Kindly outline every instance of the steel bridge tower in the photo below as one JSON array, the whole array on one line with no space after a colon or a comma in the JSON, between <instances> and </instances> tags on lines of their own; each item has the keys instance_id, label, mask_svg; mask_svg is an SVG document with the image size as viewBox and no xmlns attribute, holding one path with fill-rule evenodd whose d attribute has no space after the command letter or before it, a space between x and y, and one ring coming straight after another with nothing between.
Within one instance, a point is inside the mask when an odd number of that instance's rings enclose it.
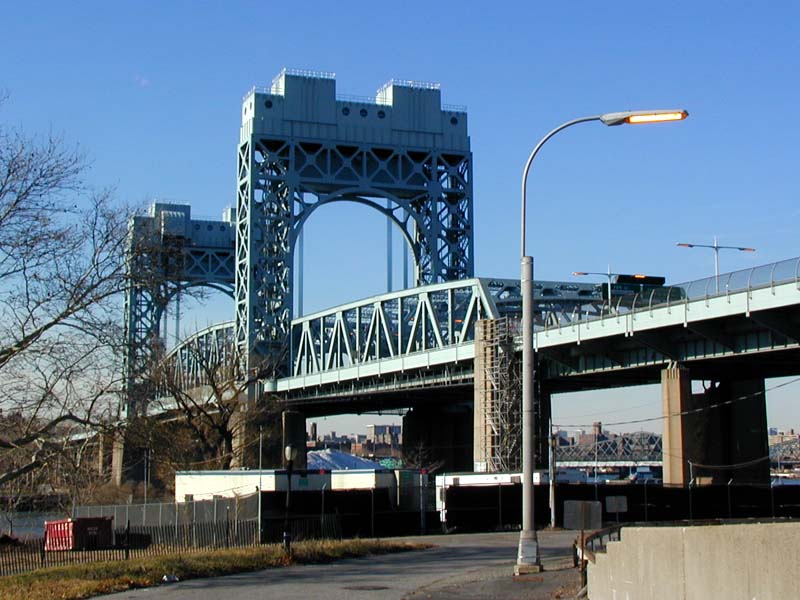
<instances>
[{"instance_id":1,"label":"steel bridge tower","mask_svg":"<svg viewBox=\"0 0 800 600\"><path fill-rule=\"evenodd\" d=\"M122 416L130 418L144 413L152 394L146 373L162 352L166 337L166 325L163 320L168 303L190 287L205 286L221 291L232 297L234 285L234 217L232 208L226 210L221 221L192 220L190 206L179 204L152 203L147 214L134 217L129 224L127 255L127 284L125 292L125 356L124 373L126 397Z\"/></svg>"},{"instance_id":2,"label":"steel bridge tower","mask_svg":"<svg viewBox=\"0 0 800 600\"><path fill-rule=\"evenodd\" d=\"M353 201L376 209L396 224L408 243L415 267L415 286L466 278L474 275L472 165L465 108L442 106L439 84L392 80L380 88L374 98L337 97L334 74L284 70L273 81L270 89L254 89L244 97L238 159L238 188L236 217L235 316L235 341L250 376L286 370L293 306L293 272L295 244L303 226L315 209L330 202ZM341 231L342 243L360 252L358 232Z\"/></svg>"}]
</instances>

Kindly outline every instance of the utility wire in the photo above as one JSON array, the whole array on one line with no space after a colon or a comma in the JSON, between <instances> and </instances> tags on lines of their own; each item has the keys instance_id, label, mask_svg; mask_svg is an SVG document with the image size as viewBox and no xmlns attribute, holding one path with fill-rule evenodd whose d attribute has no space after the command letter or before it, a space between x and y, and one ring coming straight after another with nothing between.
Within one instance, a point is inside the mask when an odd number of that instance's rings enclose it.
<instances>
[{"instance_id":1,"label":"utility wire","mask_svg":"<svg viewBox=\"0 0 800 600\"><path fill-rule=\"evenodd\" d=\"M764 395L768 392L800 382L800 377L798 377L751 394L747 394L712 404L666 415L655 417L623 421L604 423L604 426L610 426L627 425L658 421L662 421L670 418L694 414L732 404L741 401ZM554 424L553 427L564 428L590 428L594 424Z\"/></svg>"}]
</instances>

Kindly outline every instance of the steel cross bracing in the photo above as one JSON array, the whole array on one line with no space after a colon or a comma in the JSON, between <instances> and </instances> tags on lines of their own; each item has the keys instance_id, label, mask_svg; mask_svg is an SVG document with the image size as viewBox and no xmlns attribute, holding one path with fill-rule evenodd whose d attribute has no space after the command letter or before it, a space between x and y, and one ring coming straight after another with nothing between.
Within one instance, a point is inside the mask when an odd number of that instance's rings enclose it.
<instances>
[{"instance_id":1,"label":"steel cross bracing","mask_svg":"<svg viewBox=\"0 0 800 600\"><path fill-rule=\"evenodd\" d=\"M195 333L173 349L165 358L169 362L171 367L167 372L175 378L173 382L179 389L187 390L209 384L208 377L209 371L228 364L235 359L233 354L235 347L233 342L234 328L232 320L211 326Z\"/></svg>"},{"instance_id":2,"label":"steel cross bracing","mask_svg":"<svg viewBox=\"0 0 800 600\"><path fill-rule=\"evenodd\" d=\"M769 447L770 459L772 463L786 463L795 464L800 463L800 438L795 438L774 444Z\"/></svg>"},{"instance_id":3,"label":"steel cross bracing","mask_svg":"<svg viewBox=\"0 0 800 600\"><path fill-rule=\"evenodd\" d=\"M555 450L557 463L562 466L590 465L595 462L606 465L610 463L651 464L655 463L660 464L662 460L662 435L646 432L635 432L608 439L600 440L596 443L587 443L562 446L557 446Z\"/></svg>"},{"instance_id":4,"label":"steel cross bracing","mask_svg":"<svg viewBox=\"0 0 800 600\"><path fill-rule=\"evenodd\" d=\"M536 344L545 366L541 373L548 379L600 374L635 373L637 369L653 369L656 377L663 366L682 357L696 361L733 357L757 359L770 352L790 351L800 346L800 259L795 259L722 276L726 284L717 296L706 280L683 284L674 299L656 301L652 293L642 302L634 298L629 306L617 305L609 314L600 297L599 286L536 282ZM519 305L518 280L478 279L413 289L371 298L293 321L292 349L287 376L267 384L275 391L308 399L371 394L387 390L471 382L474 347L471 316L466 330L461 315L471 302L486 318L514 317ZM398 331L396 317L400 305L407 320ZM625 345L618 351L606 348L614 339ZM675 330L676 341L658 335ZM450 319L462 321L449 329Z\"/></svg>"},{"instance_id":5,"label":"steel cross bracing","mask_svg":"<svg viewBox=\"0 0 800 600\"><path fill-rule=\"evenodd\" d=\"M335 81L330 75L284 71L275 79L269 93L255 90L244 98L238 162L236 277L236 342L250 372L262 370L265 358L274 363L283 356L290 333L293 305L294 246L302 227L316 208L334 201L353 201L375 209L395 222L408 244L414 261L417 285L462 279L473 276L472 160L466 128L466 114L441 110L440 89L399 81L381 89L374 102L336 100ZM359 251L358 235L342 232L342 242Z\"/></svg>"},{"instance_id":6,"label":"steel cross bracing","mask_svg":"<svg viewBox=\"0 0 800 600\"><path fill-rule=\"evenodd\" d=\"M288 379L317 380L328 375L344 380L350 377L370 376L378 372L385 374L424 366L443 365L473 358L473 345L476 320L509 317L509 331L513 332L519 317L519 281L508 279L469 279L409 289L373 297L296 319L292 322L290 351L287 361ZM537 282L535 288L536 320L539 326L562 319L569 321L575 314L596 313L602 301L599 285L558 282ZM196 348L198 336L229 344L234 323L228 322L206 329L182 343ZM180 380L203 385L203 381L187 360L179 359L184 367L178 369ZM211 352L213 347L204 341L202 347ZM173 356L180 356L180 347L173 350Z\"/></svg>"},{"instance_id":7,"label":"steel cross bracing","mask_svg":"<svg viewBox=\"0 0 800 600\"><path fill-rule=\"evenodd\" d=\"M145 372L164 351L166 333L162 328L162 321L168 302L183 290L196 286L208 286L232 295L234 280L234 230L230 211L222 221L192 220L189 205L154 203L150 206L148 214L134 217L129 225L129 239L126 259L128 282L125 292L125 328L126 350L124 367L126 391L126 403L124 409L130 417L142 411L154 392L149 386Z\"/></svg>"}]
</instances>

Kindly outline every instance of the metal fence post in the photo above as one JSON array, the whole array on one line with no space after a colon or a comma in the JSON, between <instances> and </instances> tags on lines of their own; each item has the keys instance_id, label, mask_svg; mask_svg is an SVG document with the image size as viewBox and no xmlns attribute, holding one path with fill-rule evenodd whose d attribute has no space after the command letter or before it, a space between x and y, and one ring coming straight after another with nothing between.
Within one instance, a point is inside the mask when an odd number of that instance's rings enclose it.
<instances>
[{"instance_id":1,"label":"metal fence post","mask_svg":"<svg viewBox=\"0 0 800 600\"><path fill-rule=\"evenodd\" d=\"M498 489L498 525L499 531L503 529L502 501L502 484L498 479L497 491Z\"/></svg>"},{"instance_id":2,"label":"metal fence post","mask_svg":"<svg viewBox=\"0 0 800 600\"><path fill-rule=\"evenodd\" d=\"M225 539L225 547L228 548L230 547L230 505L226 506L226 511L225 532L226 530Z\"/></svg>"},{"instance_id":3,"label":"metal fence post","mask_svg":"<svg viewBox=\"0 0 800 600\"><path fill-rule=\"evenodd\" d=\"M129 560L130 556L130 520L128 520L126 524L125 532L124 555L125 561Z\"/></svg>"},{"instance_id":4,"label":"metal fence post","mask_svg":"<svg viewBox=\"0 0 800 600\"><path fill-rule=\"evenodd\" d=\"M44 535L41 546L41 554L40 559L41 567L44 567L46 562L46 552L47 534L47 530L45 529Z\"/></svg>"},{"instance_id":5,"label":"metal fence post","mask_svg":"<svg viewBox=\"0 0 800 600\"><path fill-rule=\"evenodd\" d=\"M732 518L732 508L731 489L731 485L733 481L733 478L730 478L727 484L727 493L728 515L728 519Z\"/></svg>"},{"instance_id":6,"label":"metal fence post","mask_svg":"<svg viewBox=\"0 0 800 600\"><path fill-rule=\"evenodd\" d=\"M213 524L212 533L213 537L212 539L212 543L215 548L217 547L217 539L218 517L217 513L218 499L216 495L213 498Z\"/></svg>"},{"instance_id":7,"label":"metal fence post","mask_svg":"<svg viewBox=\"0 0 800 600\"><path fill-rule=\"evenodd\" d=\"M771 514L774 519L776 515L775 511L774 492L774 486L771 480L770 482L770 492L771 510Z\"/></svg>"}]
</instances>

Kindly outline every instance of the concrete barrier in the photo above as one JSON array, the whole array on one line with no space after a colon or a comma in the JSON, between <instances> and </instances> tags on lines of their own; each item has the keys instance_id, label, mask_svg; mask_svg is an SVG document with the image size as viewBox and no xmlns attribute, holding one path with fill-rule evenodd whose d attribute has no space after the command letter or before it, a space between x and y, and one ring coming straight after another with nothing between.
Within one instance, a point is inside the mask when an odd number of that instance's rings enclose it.
<instances>
[{"instance_id":1,"label":"concrete barrier","mask_svg":"<svg viewBox=\"0 0 800 600\"><path fill-rule=\"evenodd\" d=\"M588 597L592 600L681 599L686 600L723 598L727 600L738 599L778 600L800 597L796 575L797 568L800 563L800 545L796 544L800 533L800 523L752 523L681 527L623 527L620 541L608 543L606 553L597 553L596 562L588 565Z\"/></svg>"}]
</instances>

